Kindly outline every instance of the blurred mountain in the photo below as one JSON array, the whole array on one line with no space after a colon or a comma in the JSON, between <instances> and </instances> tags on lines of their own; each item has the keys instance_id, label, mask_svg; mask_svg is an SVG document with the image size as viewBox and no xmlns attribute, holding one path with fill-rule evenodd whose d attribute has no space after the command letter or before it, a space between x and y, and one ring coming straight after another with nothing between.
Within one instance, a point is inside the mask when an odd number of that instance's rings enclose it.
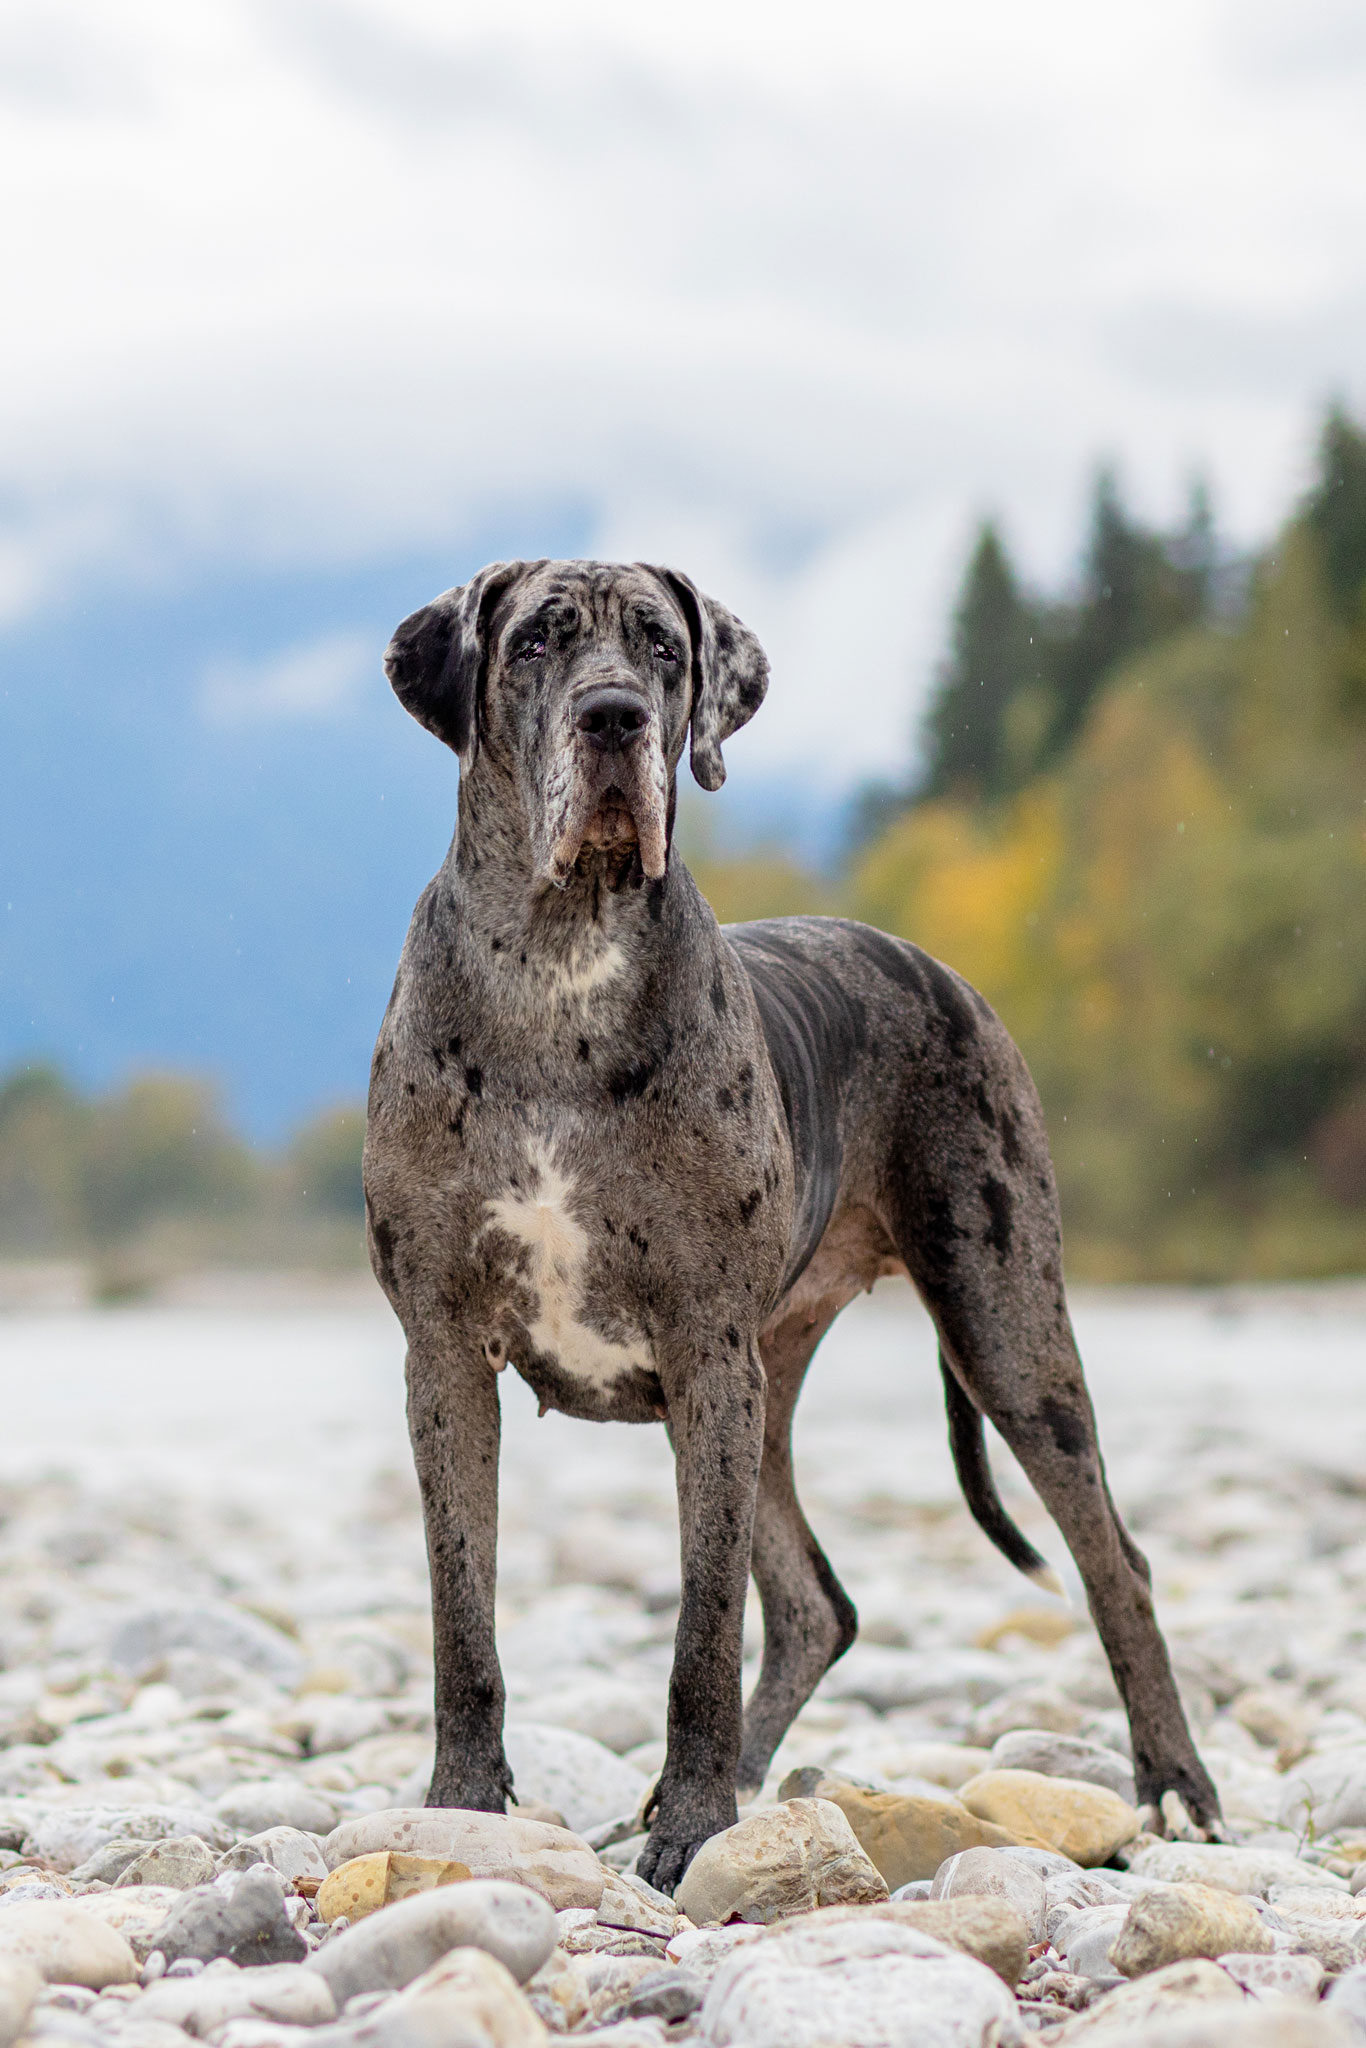
<instances>
[{"instance_id":1,"label":"blurred mountain","mask_svg":"<svg viewBox=\"0 0 1366 2048\"><path fill-rule=\"evenodd\" d=\"M217 1076L233 1121L269 1139L321 1104L363 1096L371 1050L414 899L445 854L454 821L458 780L454 759L401 712L381 675L381 651L400 617L490 558L583 549L582 522L567 514L527 532L491 532L458 553L335 572L235 570L183 587L94 587L0 633L0 1073L26 1059L55 1062L86 1086L105 1087L136 1068L175 1068ZM706 800L706 827L732 852L762 842L826 860L840 845L841 795L741 767L722 798Z\"/></svg>"}]
</instances>

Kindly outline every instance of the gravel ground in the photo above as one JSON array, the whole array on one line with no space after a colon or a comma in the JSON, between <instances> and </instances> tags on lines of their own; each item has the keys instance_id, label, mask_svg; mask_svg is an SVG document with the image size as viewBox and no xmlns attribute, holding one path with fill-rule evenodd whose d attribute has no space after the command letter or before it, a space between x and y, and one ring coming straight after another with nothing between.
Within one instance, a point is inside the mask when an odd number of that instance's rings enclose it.
<instances>
[{"instance_id":1,"label":"gravel ground","mask_svg":"<svg viewBox=\"0 0 1366 2048\"><path fill-rule=\"evenodd\" d=\"M14 1312L0 1318L0 1514L0 1839L11 1842L0 1900L49 1894L21 1851L35 1815L118 1805L229 1815L241 1787L293 1781L323 1801L313 1828L419 1802L430 1746L430 1642L421 1531L403 1431L402 1338L380 1298L360 1284L313 1292L200 1285L154 1307ZM1366 1328L1366 1286L1195 1294L1133 1292L1079 1294L1074 1310L1118 1502L1153 1563L1160 1610L1201 1744L1222 1791L1232 1841L1299 1856L1304 1870L1347 1881L1366 1857L1366 1401L1356 1394ZM962 1509L948 1459L930 1328L905 1289L889 1283L845 1314L818 1357L798 1420L798 1462L807 1513L860 1610L863 1636L789 1734L765 1796L792 1767L817 1766L871 1786L924 1790L902 1753L930 1741L981 1751L1021 1728L1082 1737L1122 1756L1127 1737L1083 1607L1048 1603L996 1556ZM677 1581L671 1464L663 1432L536 1418L533 1399L506 1374L499 1612L519 1789L589 1832L628 1810L659 1760ZM992 1447L1004 1498L1078 1595L1069 1559L1002 1445ZM1068 1969L1073 2008L1116 1980ZM549 1727L595 1738L576 1761L544 1736ZM1066 2021L1062 2007L1025 1999L1028 2025ZM258 1652L232 1635L240 1615L266 1623Z\"/></svg>"}]
</instances>

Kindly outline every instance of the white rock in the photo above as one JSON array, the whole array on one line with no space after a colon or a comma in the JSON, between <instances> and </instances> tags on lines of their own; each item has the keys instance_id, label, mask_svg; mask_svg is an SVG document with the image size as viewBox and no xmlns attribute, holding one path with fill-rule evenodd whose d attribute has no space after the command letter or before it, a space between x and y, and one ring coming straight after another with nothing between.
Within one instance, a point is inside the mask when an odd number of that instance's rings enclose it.
<instances>
[{"instance_id":1,"label":"white rock","mask_svg":"<svg viewBox=\"0 0 1366 2048\"><path fill-rule=\"evenodd\" d=\"M1311 1825L1316 1835L1329 1834L1345 1828L1366 1828L1366 1748L1348 1747L1324 1751L1303 1759L1282 1777L1279 1817L1283 1825L1300 1832Z\"/></svg>"},{"instance_id":2,"label":"white rock","mask_svg":"<svg viewBox=\"0 0 1366 2048\"><path fill-rule=\"evenodd\" d=\"M605 1880L605 1870L583 1839L568 1830L519 1818L458 1809L414 1808L379 1810L341 1824L322 1844L329 1870L354 1857L385 1849L464 1862L474 1876L505 1879L530 1886L556 1907L598 1908Z\"/></svg>"},{"instance_id":3,"label":"white rock","mask_svg":"<svg viewBox=\"0 0 1366 2048\"><path fill-rule=\"evenodd\" d=\"M137 2020L158 2019L203 2038L233 2018L257 2017L310 2028L335 2018L337 2007L327 1982L319 1974L297 1963L226 1971L209 1969L190 1978L161 1979L146 1991L137 2006Z\"/></svg>"},{"instance_id":4,"label":"white rock","mask_svg":"<svg viewBox=\"0 0 1366 2048\"><path fill-rule=\"evenodd\" d=\"M907 1927L884 1922L862 1923L843 1918L839 1925L823 1927L818 1914L770 1931L726 1962L711 1983L701 2015L700 2037L715 2048L829 2048L832 2043L858 2043L860 2048L990 2048L1019 2039L1015 2001L990 1969Z\"/></svg>"},{"instance_id":5,"label":"white rock","mask_svg":"<svg viewBox=\"0 0 1366 2048\"><path fill-rule=\"evenodd\" d=\"M31 1962L20 1956L5 1956L0 1961L0 2048L7 2048L23 2031L30 2012L43 1986L43 1978Z\"/></svg>"},{"instance_id":6,"label":"white rock","mask_svg":"<svg viewBox=\"0 0 1366 2048\"><path fill-rule=\"evenodd\" d=\"M662 1696L647 1691L644 1687L604 1675L577 1680L529 1703L525 1721L573 1731L596 1740L618 1755L664 1736L665 1716Z\"/></svg>"},{"instance_id":7,"label":"white rock","mask_svg":"<svg viewBox=\"0 0 1366 2048\"><path fill-rule=\"evenodd\" d=\"M255 1860L269 1864L291 1882L299 1878L325 1880L329 1872L316 1836L292 1826L274 1826L254 1835L246 1837L223 1857L221 1868L246 1868Z\"/></svg>"},{"instance_id":8,"label":"white rock","mask_svg":"<svg viewBox=\"0 0 1366 2048\"><path fill-rule=\"evenodd\" d=\"M224 1825L251 1837L279 1828L287 1828L310 1834L327 1834L337 1823L340 1811L334 1798L291 1777L279 1777L240 1783L221 1795L214 1803L214 1814Z\"/></svg>"},{"instance_id":9,"label":"white rock","mask_svg":"<svg viewBox=\"0 0 1366 2048\"><path fill-rule=\"evenodd\" d=\"M1140 1849L1129 1864L1131 1874L1170 1883L1192 1882L1266 1898L1273 1887L1281 1885L1312 1885L1346 1892L1347 1882L1324 1869L1281 1851L1213 1844L1153 1842Z\"/></svg>"},{"instance_id":10,"label":"white rock","mask_svg":"<svg viewBox=\"0 0 1366 2048\"><path fill-rule=\"evenodd\" d=\"M570 1828L581 1833L636 1810L648 1787L648 1780L601 1742L563 1727L525 1722L510 1722L505 1729L505 1745L518 1800L534 1799L561 1813Z\"/></svg>"},{"instance_id":11,"label":"white rock","mask_svg":"<svg viewBox=\"0 0 1366 2048\"><path fill-rule=\"evenodd\" d=\"M1244 1954L1228 1953L1217 1958L1219 1964L1255 1998L1266 2000L1282 1997L1311 2002L1318 1999L1325 1975L1323 1964L1315 1956L1300 1954Z\"/></svg>"},{"instance_id":12,"label":"white rock","mask_svg":"<svg viewBox=\"0 0 1366 2048\"><path fill-rule=\"evenodd\" d=\"M542 1965L556 1944L556 1916L547 1903L523 1885L498 1881L471 1880L410 1897L367 1916L319 1948L305 1966L325 1978L340 2008L357 1993L400 1988L414 1980L455 1947L477 1947L497 1958L522 1983Z\"/></svg>"},{"instance_id":13,"label":"white rock","mask_svg":"<svg viewBox=\"0 0 1366 2048\"><path fill-rule=\"evenodd\" d=\"M78 1984L97 1991L108 1985L135 1982L140 1968L126 1939L73 1901L45 1901L10 1905L0 1915L0 1960L27 1961L49 1983Z\"/></svg>"},{"instance_id":14,"label":"white rock","mask_svg":"<svg viewBox=\"0 0 1366 2048\"><path fill-rule=\"evenodd\" d=\"M1031 1944L1043 1940L1047 1910L1047 1895L1044 1877L1027 1863L1004 1852L986 1847L965 1850L948 1859L935 1874L929 1897L936 1899L986 1895L1004 1898L1019 1911L1027 1927Z\"/></svg>"}]
</instances>

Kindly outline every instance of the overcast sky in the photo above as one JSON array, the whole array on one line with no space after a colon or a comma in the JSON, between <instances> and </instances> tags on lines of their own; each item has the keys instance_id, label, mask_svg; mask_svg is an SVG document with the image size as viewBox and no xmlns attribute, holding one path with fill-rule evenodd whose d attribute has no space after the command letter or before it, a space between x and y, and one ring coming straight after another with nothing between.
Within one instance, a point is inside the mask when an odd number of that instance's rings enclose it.
<instances>
[{"instance_id":1,"label":"overcast sky","mask_svg":"<svg viewBox=\"0 0 1366 2048\"><path fill-rule=\"evenodd\" d=\"M1333 391L1366 402L1366 10L1358 0L1149 0L1122 8L1061 0L843 0L839 6L711 0L671 9L615 0L506 0L488 10L437 0L5 0L0 10L0 230L7 305L0 341L0 613L15 621L119 580L165 586L216 561L318 566L461 548L507 510L581 511L594 553L675 561L748 618L769 642L775 685L743 758L838 781L899 766L976 513L996 509L1032 574L1062 575L1075 549L1090 466L1114 456L1139 508L1169 518L1199 469L1235 538L1261 537L1303 480L1316 410ZM317 716L366 669L366 651L339 633L280 649L256 675L205 649L205 717Z\"/></svg>"}]
</instances>

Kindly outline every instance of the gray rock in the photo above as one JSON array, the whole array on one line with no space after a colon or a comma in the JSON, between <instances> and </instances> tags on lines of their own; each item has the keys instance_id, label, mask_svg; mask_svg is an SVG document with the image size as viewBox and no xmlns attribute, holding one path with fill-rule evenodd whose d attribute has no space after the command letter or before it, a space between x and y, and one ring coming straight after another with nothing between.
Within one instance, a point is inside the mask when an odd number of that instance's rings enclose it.
<instances>
[{"instance_id":1,"label":"gray rock","mask_svg":"<svg viewBox=\"0 0 1366 2048\"><path fill-rule=\"evenodd\" d=\"M881 1713L938 1699L952 1699L977 1704L994 1697L1009 1685L1013 1671L1008 1659L991 1652L967 1650L919 1651L897 1650L870 1643L857 1643L821 1682L820 1695L827 1698L861 1700Z\"/></svg>"},{"instance_id":2,"label":"gray rock","mask_svg":"<svg viewBox=\"0 0 1366 2048\"><path fill-rule=\"evenodd\" d=\"M126 1866L115 1881L118 1888L148 1884L184 1890L212 1882L218 1871L214 1855L203 1840L196 1836L170 1837L153 1844Z\"/></svg>"},{"instance_id":3,"label":"gray rock","mask_svg":"<svg viewBox=\"0 0 1366 2048\"><path fill-rule=\"evenodd\" d=\"M1137 1804L1132 1764L1123 1756L1081 1736L1030 1729L1016 1730L1003 1734L992 1747L992 1768L1021 1769L1093 1783L1115 1792L1132 1806Z\"/></svg>"},{"instance_id":4,"label":"gray rock","mask_svg":"<svg viewBox=\"0 0 1366 2048\"><path fill-rule=\"evenodd\" d=\"M534 1798L562 1814L568 1827L579 1833L637 1809L649 1785L646 1778L599 1741L566 1728L526 1722L510 1722L505 1731L505 1745L519 1801Z\"/></svg>"},{"instance_id":5,"label":"gray rock","mask_svg":"<svg viewBox=\"0 0 1366 2048\"><path fill-rule=\"evenodd\" d=\"M1102 1985L1120 1982L1120 1973L1111 1962L1111 1952L1127 1920L1130 1908L1127 1903L1080 1908L1069 1912L1050 1927L1048 1938L1070 1972Z\"/></svg>"},{"instance_id":6,"label":"gray rock","mask_svg":"<svg viewBox=\"0 0 1366 2048\"><path fill-rule=\"evenodd\" d=\"M170 1806L93 1805L52 1808L35 1820L23 1840L23 1853L65 1874L75 1870L113 1841L135 1838L150 1842L194 1834L217 1851L230 1847L232 1836L211 1813L196 1809Z\"/></svg>"},{"instance_id":7,"label":"gray rock","mask_svg":"<svg viewBox=\"0 0 1366 2048\"><path fill-rule=\"evenodd\" d=\"M160 1950L171 1964L182 1957L207 1961L224 1956L245 1967L302 1961L308 1947L286 1913L284 1879L267 1865L259 1864L241 1873L229 1873L218 1878L215 1883L186 1893L147 1940L148 1950Z\"/></svg>"},{"instance_id":8,"label":"gray rock","mask_svg":"<svg viewBox=\"0 0 1366 2048\"><path fill-rule=\"evenodd\" d=\"M340 1811L334 1798L288 1776L238 1784L220 1796L214 1806L215 1815L224 1825L253 1837L277 1828L287 1828L309 1834L326 1835L336 1826Z\"/></svg>"},{"instance_id":9,"label":"gray rock","mask_svg":"<svg viewBox=\"0 0 1366 2048\"><path fill-rule=\"evenodd\" d=\"M556 1944L556 1918L548 1904L525 1886L496 1880L472 1880L408 1898L373 1914L326 1942L310 1959L306 1967L326 1980L339 2007L358 1993L401 1988L423 1974L454 1947L474 1947L497 1958L519 1982L525 1982L545 1961Z\"/></svg>"},{"instance_id":10,"label":"gray rock","mask_svg":"<svg viewBox=\"0 0 1366 2048\"><path fill-rule=\"evenodd\" d=\"M936 1899L969 1896L992 1896L1004 1898L1018 1910L1024 1920L1030 1944L1043 1940L1047 1908L1045 1877L1022 1860L991 1848L972 1848L949 1858L936 1873L929 1896Z\"/></svg>"},{"instance_id":11,"label":"gray rock","mask_svg":"<svg viewBox=\"0 0 1366 2048\"><path fill-rule=\"evenodd\" d=\"M326 1880L328 1869L315 1835L291 1826L274 1826L243 1840L217 1860L219 1870L244 1870L260 1862L273 1867L288 1881L303 1878Z\"/></svg>"},{"instance_id":12,"label":"gray rock","mask_svg":"<svg viewBox=\"0 0 1366 2048\"><path fill-rule=\"evenodd\" d=\"M171 1650L196 1650L263 1675L290 1691L299 1684L306 1662L299 1645L262 1619L221 1602L166 1602L129 1615L115 1630L108 1646L110 1661L118 1668L140 1679L152 1676Z\"/></svg>"},{"instance_id":13,"label":"gray rock","mask_svg":"<svg viewBox=\"0 0 1366 2048\"><path fill-rule=\"evenodd\" d=\"M642 1979L615 2010L616 2016L629 2019L655 2018L667 2023L676 2023L690 2018L704 2003L708 1987L701 1978L675 1968L664 1968Z\"/></svg>"},{"instance_id":14,"label":"gray rock","mask_svg":"<svg viewBox=\"0 0 1366 2048\"><path fill-rule=\"evenodd\" d=\"M243 1970L205 1971L189 1979L163 1979L146 1991L136 2007L138 2019L158 2019L203 2038L231 2019L256 2017L299 2026L314 2027L336 2018L337 2006L326 1980L298 1963Z\"/></svg>"},{"instance_id":15,"label":"gray rock","mask_svg":"<svg viewBox=\"0 0 1366 2048\"><path fill-rule=\"evenodd\" d=\"M83 1863L68 1873L74 1883L83 1884L101 1882L113 1885L124 1870L154 1845L152 1841L127 1838L117 1838L98 1849Z\"/></svg>"},{"instance_id":16,"label":"gray rock","mask_svg":"<svg viewBox=\"0 0 1366 2048\"><path fill-rule=\"evenodd\" d=\"M823 1925L816 1915L775 1928L735 1953L715 1974L701 2012L699 2036L714 2048L828 2048L831 2042L856 2042L862 2048L992 2048L1018 2038L1015 2000L990 1969L908 1926L843 1914L837 1924Z\"/></svg>"}]
</instances>

